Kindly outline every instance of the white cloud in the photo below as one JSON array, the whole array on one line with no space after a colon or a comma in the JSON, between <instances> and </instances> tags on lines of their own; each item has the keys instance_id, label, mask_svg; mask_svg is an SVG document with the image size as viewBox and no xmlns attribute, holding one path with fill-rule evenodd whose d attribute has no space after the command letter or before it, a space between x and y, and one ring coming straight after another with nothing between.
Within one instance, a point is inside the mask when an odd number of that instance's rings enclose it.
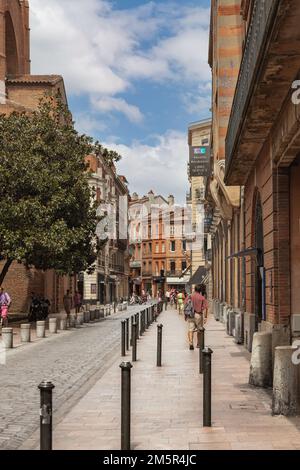
<instances>
[{"instance_id":1,"label":"white cloud","mask_svg":"<svg viewBox=\"0 0 300 470\"><path fill-rule=\"evenodd\" d=\"M133 122L138 123L142 122L142 111L119 96L134 87L135 80L142 79L169 83L169 80L198 83L209 79L209 68L207 64L207 50L209 14L208 9L187 7L181 4L149 2L139 7L119 11L113 2L102 0L46 0L30 0L33 73L58 73L63 75L66 82L68 93L89 96L90 102L96 104L97 110L119 112L127 116Z\"/></svg>"},{"instance_id":2,"label":"white cloud","mask_svg":"<svg viewBox=\"0 0 300 470\"><path fill-rule=\"evenodd\" d=\"M187 179L187 166L188 152L187 135L181 132L170 130L163 135L156 137L157 143L154 145L146 145L137 141L130 146L108 142L104 144L120 153L123 158L117 165L119 174L125 174L128 180L131 192L135 191L142 196L151 189L162 194L163 196L174 195L178 203L184 203L188 184Z\"/></svg>"},{"instance_id":3,"label":"white cloud","mask_svg":"<svg viewBox=\"0 0 300 470\"><path fill-rule=\"evenodd\" d=\"M93 101L93 105L94 109L104 112L113 111L118 111L126 116L130 121L135 123L139 123L143 121L143 116L138 107L133 105L128 104L124 99L109 97L104 97Z\"/></svg>"}]
</instances>

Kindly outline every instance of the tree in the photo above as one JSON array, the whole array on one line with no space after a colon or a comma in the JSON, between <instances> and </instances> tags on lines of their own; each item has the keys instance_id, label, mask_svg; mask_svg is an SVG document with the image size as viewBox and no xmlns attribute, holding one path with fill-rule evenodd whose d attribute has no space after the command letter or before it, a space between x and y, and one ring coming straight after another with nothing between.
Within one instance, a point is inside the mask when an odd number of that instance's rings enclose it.
<instances>
[{"instance_id":1,"label":"tree","mask_svg":"<svg viewBox=\"0 0 300 470\"><path fill-rule=\"evenodd\" d=\"M53 269L62 274L71 274L90 269L97 257L98 243L95 233L97 224L96 207L92 202L92 195L88 183L88 175L85 157L90 154L102 155L109 164L120 159L119 155L104 148L90 137L78 133L75 129L67 107L56 98L43 99L37 110L31 113L13 113L8 116L0 115L0 260L6 260L0 276L1 285L13 261L42 270Z\"/></svg>"}]
</instances>

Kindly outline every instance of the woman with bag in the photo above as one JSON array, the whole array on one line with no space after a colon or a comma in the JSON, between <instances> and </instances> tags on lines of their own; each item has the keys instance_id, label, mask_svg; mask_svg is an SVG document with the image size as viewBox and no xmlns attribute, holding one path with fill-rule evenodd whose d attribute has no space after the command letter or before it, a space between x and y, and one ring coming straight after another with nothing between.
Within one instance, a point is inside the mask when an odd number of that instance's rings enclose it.
<instances>
[{"instance_id":1,"label":"woman with bag","mask_svg":"<svg viewBox=\"0 0 300 470\"><path fill-rule=\"evenodd\" d=\"M2 327L7 327L8 325L8 310L11 303L11 299L8 293L4 291L4 289L5 288L1 287L0 296L0 305L1 313Z\"/></svg>"}]
</instances>

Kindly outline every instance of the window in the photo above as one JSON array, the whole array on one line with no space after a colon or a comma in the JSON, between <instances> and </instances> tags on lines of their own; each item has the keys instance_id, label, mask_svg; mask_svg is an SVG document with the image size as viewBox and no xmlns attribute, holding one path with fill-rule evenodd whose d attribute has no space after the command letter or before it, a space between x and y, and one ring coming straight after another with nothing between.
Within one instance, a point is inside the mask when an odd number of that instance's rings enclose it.
<instances>
[{"instance_id":1,"label":"window","mask_svg":"<svg viewBox=\"0 0 300 470\"><path fill-rule=\"evenodd\" d=\"M149 243L149 252L151 255L152 251L152 243Z\"/></svg>"},{"instance_id":2,"label":"window","mask_svg":"<svg viewBox=\"0 0 300 470\"><path fill-rule=\"evenodd\" d=\"M175 241L176 240L170 242L170 250L171 252L175 252L176 244L175 246Z\"/></svg>"},{"instance_id":3,"label":"window","mask_svg":"<svg viewBox=\"0 0 300 470\"><path fill-rule=\"evenodd\" d=\"M187 247L186 240L182 240L182 250L185 251L186 251L186 245Z\"/></svg>"},{"instance_id":4,"label":"window","mask_svg":"<svg viewBox=\"0 0 300 470\"><path fill-rule=\"evenodd\" d=\"M176 265L175 261L171 261L170 264L170 269L171 273L175 273L176 269Z\"/></svg>"},{"instance_id":5,"label":"window","mask_svg":"<svg viewBox=\"0 0 300 470\"><path fill-rule=\"evenodd\" d=\"M170 235L173 236L174 236L175 232L175 228L174 224L171 224L170 227Z\"/></svg>"},{"instance_id":6,"label":"window","mask_svg":"<svg viewBox=\"0 0 300 470\"><path fill-rule=\"evenodd\" d=\"M182 272L184 272L187 268L187 262L186 261L182 261Z\"/></svg>"},{"instance_id":7,"label":"window","mask_svg":"<svg viewBox=\"0 0 300 470\"><path fill-rule=\"evenodd\" d=\"M162 243L162 253L165 253L165 243Z\"/></svg>"},{"instance_id":8,"label":"window","mask_svg":"<svg viewBox=\"0 0 300 470\"><path fill-rule=\"evenodd\" d=\"M155 250L156 253L159 253L159 245L160 244L156 243Z\"/></svg>"}]
</instances>

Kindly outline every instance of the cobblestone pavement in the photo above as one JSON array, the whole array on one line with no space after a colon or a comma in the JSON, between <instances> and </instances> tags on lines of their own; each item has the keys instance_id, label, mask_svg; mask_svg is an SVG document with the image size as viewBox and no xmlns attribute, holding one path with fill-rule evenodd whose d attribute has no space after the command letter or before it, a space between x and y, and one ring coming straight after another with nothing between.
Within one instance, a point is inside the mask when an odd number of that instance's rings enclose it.
<instances>
[{"instance_id":1,"label":"cobblestone pavement","mask_svg":"<svg viewBox=\"0 0 300 470\"><path fill-rule=\"evenodd\" d=\"M111 365L120 354L120 320L142 310L145 306L133 306L126 311L115 314L101 322L85 325L77 329L65 331L33 343L20 346L14 350L7 352L6 365L0 365L0 392L1 396L0 417L0 449L10 450L19 448L39 427L39 393L37 386L45 378L52 381L55 385L54 396L54 403L55 421L59 421L93 385Z\"/></svg>"}]
</instances>

